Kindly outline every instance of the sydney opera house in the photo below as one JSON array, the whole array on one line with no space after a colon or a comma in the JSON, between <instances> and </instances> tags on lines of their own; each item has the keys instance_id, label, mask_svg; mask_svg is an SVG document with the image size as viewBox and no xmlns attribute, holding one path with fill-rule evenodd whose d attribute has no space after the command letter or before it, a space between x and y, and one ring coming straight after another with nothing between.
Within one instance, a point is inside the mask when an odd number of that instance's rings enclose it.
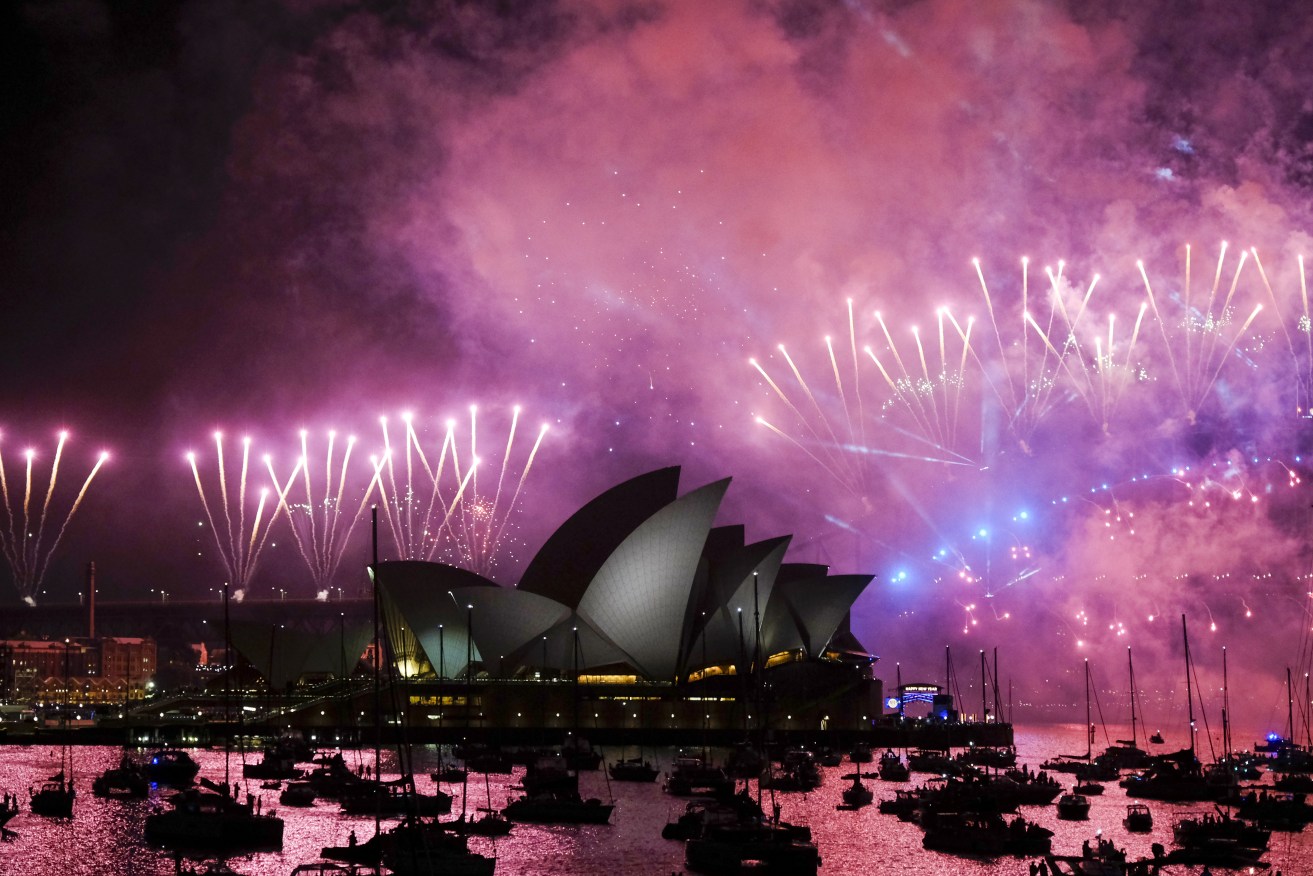
<instances>
[{"instance_id":1,"label":"sydney opera house","mask_svg":"<svg viewBox=\"0 0 1313 876\"><path fill-rule=\"evenodd\" d=\"M411 701L425 713L411 715L420 724L438 706L460 698L424 694L427 686L457 691L447 680L468 678L477 684L480 699L469 718L497 725L563 724L579 713L589 726L624 726L642 720L654 725L732 726L752 721L753 702L760 702L770 723L783 727L861 726L880 714L880 688L871 671L874 660L847 630L850 607L870 581L871 575L828 575L826 567L784 562L789 536L746 544L743 526L712 526L730 480L717 481L678 496L680 469L667 467L624 482L591 501L559 527L527 567L517 587L505 587L458 568L431 563L385 562L376 568L389 641L399 675L414 681ZM577 679L579 684L549 699L527 682ZM754 684L753 666L763 668L760 691Z\"/></svg>"},{"instance_id":2,"label":"sydney opera house","mask_svg":"<svg viewBox=\"0 0 1313 876\"><path fill-rule=\"evenodd\" d=\"M406 703L408 725L417 729L497 728L509 732L580 728L600 738L625 730L855 730L870 726L881 713L881 684L872 671L875 660L849 631L849 610L873 576L829 574L826 566L785 562L789 535L746 544L743 526L713 526L730 480L715 481L679 496L679 469L671 467L644 474L614 487L588 503L559 527L530 562L517 586L504 586L458 567L419 561L382 561L373 568L397 701ZM317 671L335 673L346 652L357 654L368 632L357 627L339 636L280 628L278 645L266 627L238 623L233 630L234 645L254 667L269 667L276 687Z\"/></svg>"}]
</instances>

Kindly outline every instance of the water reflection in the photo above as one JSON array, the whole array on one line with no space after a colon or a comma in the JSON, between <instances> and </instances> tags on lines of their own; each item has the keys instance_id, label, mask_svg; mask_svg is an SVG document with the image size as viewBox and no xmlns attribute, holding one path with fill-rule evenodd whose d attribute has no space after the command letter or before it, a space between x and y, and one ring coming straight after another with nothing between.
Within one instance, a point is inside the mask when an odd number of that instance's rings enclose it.
<instances>
[{"instance_id":1,"label":"water reflection","mask_svg":"<svg viewBox=\"0 0 1313 876\"><path fill-rule=\"evenodd\" d=\"M0 846L0 873L39 876L126 874L173 874L175 867L171 852L146 846L141 840L145 816L163 805L170 791L156 788L146 800L121 801L95 798L90 792L92 778L120 761L121 749L101 747L75 749L74 773L80 790L73 822L44 819L27 812L27 788L56 771L60 752L47 746L0 746L0 789L19 793L25 809L8 824L19 836ZM510 836L498 839L472 838L469 845L479 853L497 855L499 876L651 874L661 876L684 871L682 843L660 839L662 826L682 812L686 801L663 794L659 783L613 783L601 771L581 774L580 793L616 801L616 810L609 826L516 825ZM848 762L826 769L822 787L807 794L779 794L784 819L810 826L822 856L824 876L909 873L996 876L1027 873L1025 859L976 860L923 851L920 827L879 813L874 805L855 811L836 810L845 782L839 777L853 768ZM235 856L229 861L236 870L249 876L287 876L296 865L318 859L322 846L345 844L351 829L362 839L374 834L373 818L341 815L334 801L321 801L306 809L278 806L278 791L243 781L243 791L263 795L265 807L275 807L286 822L282 852ZM1082 843L1100 832L1135 858L1149 855L1152 842L1172 848L1172 824L1182 814L1207 808L1198 804L1151 804L1155 825L1149 833L1129 833L1122 824L1129 800L1113 782L1102 796L1092 797L1089 821L1072 822L1057 820L1053 807L1022 807L1021 814L1054 830L1053 847L1057 854L1078 854ZM1021 760L1033 766L1084 742L1080 725L1019 730L1016 741ZM1313 860L1313 844L1306 833L1274 833L1266 860L1286 874L1308 872L1306 861ZM505 806L523 768L512 776L470 777L468 809ZM437 750L428 746L414 751L415 769L422 790L431 790L428 774L439 762ZM223 751L195 751L204 776L223 779ZM347 752L348 762L355 768L372 768L373 752ZM894 785L871 778L877 801L893 795ZM453 817L462 811L462 785L443 785L454 796ZM1201 873L1202 867L1168 867L1165 873ZM383 773L395 773L395 759L384 752ZM659 767L667 768L674 752L657 752ZM241 775L240 760L233 759L232 774ZM927 776L913 773L913 785Z\"/></svg>"}]
</instances>

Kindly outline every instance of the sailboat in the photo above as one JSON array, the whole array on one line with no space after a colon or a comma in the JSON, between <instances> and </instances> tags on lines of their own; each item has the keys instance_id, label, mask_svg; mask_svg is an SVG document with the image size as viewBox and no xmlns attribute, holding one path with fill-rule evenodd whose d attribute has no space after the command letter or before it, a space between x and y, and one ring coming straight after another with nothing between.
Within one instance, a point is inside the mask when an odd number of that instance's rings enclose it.
<instances>
[{"instance_id":1,"label":"sailboat","mask_svg":"<svg viewBox=\"0 0 1313 876\"><path fill-rule=\"evenodd\" d=\"M1227 668L1227 651L1224 646L1222 650L1223 663L1222 755L1214 763L1207 766L1204 771L1207 781L1218 789L1219 794L1229 794L1238 791L1240 780L1257 780L1260 776L1257 766L1252 760L1234 751L1230 731L1229 678Z\"/></svg>"},{"instance_id":2,"label":"sailboat","mask_svg":"<svg viewBox=\"0 0 1313 876\"><path fill-rule=\"evenodd\" d=\"M1096 759L1099 763L1108 765L1116 769L1143 769L1150 764L1150 755L1138 746L1137 723L1137 693L1131 648L1127 647L1130 688L1131 714L1131 724L1132 732L1130 740L1117 740L1115 745L1108 746L1102 754Z\"/></svg>"},{"instance_id":3,"label":"sailboat","mask_svg":"<svg viewBox=\"0 0 1313 876\"><path fill-rule=\"evenodd\" d=\"M1143 773L1124 779L1121 783L1129 797L1181 802L1213 800L1217 790L1206 781L1195 751L1195 735L1193 705L1192 667L1186 619L1182 614L1182 626L1185 655L1189 748L1170 754L1154 756L1149 766Z\"/></svg>"},{"instance_id":4,"label":"sailboat","mask_svg":"<svg viewBox=\"0 0 1313 876\"><path fill-rule=\"evenodd\" d=\"M185 847L232 852L240 850L282 849L283 821L272 812L262 812L262 801L248 792L244 801L240 800L237 788L228 779L230 746L225 744L225 779L221 784L202 778L202 788L189 788L171 798L173 809L148 815L145 821L145 839L150 843L172 847ZM228 690L231 685L232 665L229 633L229 587L225 581L224 596L225 658Z\"/></svg>"},{"instance_id":5,"label":"sailboat","mask_svg":"<svg viewBox=\"0 0 1313 876\"><path fill-rule=\"evenodd\" d=\"M778 803L773 808L773 817L767 818L762 811L760 798L762 783L759 779L754 816L750 807L739 807L735 817L727 821L703 820L699 834L687 840L685 851L685 864L691 871L709 873L740 873L750 869L764 873L786 873L792 876L815 876L821 863L817 846L810 839L810 831L780 821ZM761 688L761 625L756 576L754 572L754 619L755 637L753 667L754 694L760 695ZM762 705L759 699L753 713L758 715L758 737L763 731Z\"/></svg>"},{"instance_id":6,"label":"sailboat","mask_svg":"<svg viewBox=\"0 0 1313 876\"><path fill-rule=\"evenodd\" d=\"M61 740L60 769L58 773L50 777L37 788L30 789L30 805L33 813L58 818L72 818L76 793L72 773L72 754L67 738L67 714L69 706L69 689L71 685L69 666L70 641L65 639L65 652L64 702L60 718Z\"/></svg>"},{"instance_id":7,"label":"sailboat","mask_svg":"<svg viewBox=\"0 0 1313 876\"><path fill-rule=\"evenodd\" d=\"M858 809L873 802L873 790L862 782L861 769L861 761L856 761L857 769L852 784L842 791L843 804L838 808L853 809Z\"/></svg>"},{"instance_id":8,"label":"sailboat","mask_svg":"<svg viewBox=\"0 0 1313 876\"><path fill-rule=\"evenodd\" d=\"M578 790L578 770L570 758L563 754L561 756L543 759L531 766L524 779L526 794L509 802L502 810L502 814L512 822L567 824L608 824L614 808L614 803L605 803L597 798L582 798ZM578 628L574 632L574 670L577 704L578 698Z\"/></svg>"},{"instance_id":9,"label":"sailboat","mask_svg":"<svg viewBox=\"0 0 1313 876\"><path fill-rule=\"evenodd\" d=\"M322 857L354 864L384 865L397 876L429 876L436 873L451 876L493 876L497 859L470 851L464 833L450 830L451 824L423 817L412 810L396 825L386 830L381 827L382 812L375 809L375 835L362 843L356 843L353 832L348 846L325 847L321 852ZM387 639L380 634L379 607L378 513L376 506L372 511L372 561L370 569L373 586L375 657L374 664L375 722L375 764L380 763L381 684L379 670L386 657Z\"/></svg>"},{"instance_id":10,"label":"sailboat","mask_svg":"<svg viewBox=\"0 0 1313 876\"><path fill-rule=\"evenodd\" d=\"M1047 772L1063 772L1076 774L1078 781L1087 783L1102 780L1112 780L1117 778L1117 771L1115 767L1095 762L1092 753L1095 728L1092 722L1090 699L1090 672L1088 660L1084 662L1086 713L1085 717L1086 753L1079 755L1060 755L1056 758L1041 763L1040 769Z\"/></svg>"}]
</instances>

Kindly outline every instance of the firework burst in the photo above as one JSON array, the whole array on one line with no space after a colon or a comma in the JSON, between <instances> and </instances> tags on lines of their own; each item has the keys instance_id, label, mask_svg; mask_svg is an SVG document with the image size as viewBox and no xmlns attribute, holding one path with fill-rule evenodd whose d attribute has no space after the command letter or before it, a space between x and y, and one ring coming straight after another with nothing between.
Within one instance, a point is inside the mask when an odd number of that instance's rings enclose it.
<instances>
[{"instance_id":1,"label":"firework burst","mask_svg":"<svg viewBox=\"0 0 1313 876\"><path fill-rule=\"evenodd\" d=\"M322 466L311 464L309 431L300 431L300 453L291 476L284 481L277 476L271 456L265 455L264 460L274 486L283 483L291 484L292 496L283 500L283 508L290 522L295 543L319 594L328 592L340 566L344 551L381 477L382 463L378 461L352 467L351 462L357 441L355 436L348 436L339 454L336 430L328 431ZM359 473L367 466L372 469L367 485L361 490Z\"/></svg>"},{"instance_id":2,"label":"firework burst","mask_svg":"<svg viewBox=\"0 0 1313 876\"><path fill-rule=\"evenodd\" d=\"M257 491L250 488L251 438L243 438L237 489L235 495L230 491L223 435L216 431L213 436L216 451L217 487L217 502L211 502L202 480L196 453L188 452L187 458L207 521L230 584L234 587L238 598L247 591L274 523L285 505L286 497L302 466L299 461L285 484L279 485L275 479L274 490L263 486ZM254 511L248 527L247 508L253 498L255 502ZM273 507L265 517L272 491L274 495Z\"/></svg>"},{"instance_id":3,"label":"firework burst","mask_svg":"<svg viewBox=\"0 0 1313 876\"><path fill-rule=\"evenodd\" d=\"M37 452L33 447L24 451L23 482L21 504L12 493L6 465L0 447L0 495L3 499L7 525L0 533L0 548L11 570L14 583L21 597L32 605L48 570L50 562L97 473L110 456L107 452L101 451L66 512L55 511L57 504L55 500L64 448L69 436L68 431L60 431L43 497L36 468ZM54 535L47 541L48 528L54 530Z\"/></svg>"},{"instance_id":4,"label":"firework burst","mask_svg":"<svg viewBox=\"0 0 1313 876\"><path fill-rule=\"evenodd\" d=\"M464 450L460 447L455 420L448 420L433 463L431 450L426 452L412 415L402 414L405 431L403 448L393 446L387 418L380 418L384 443L384 455L375 459L385 521L401 558L431 561L439 557L488 578L495 569L525 483L548 429L545 423L539 430L521 467L516 460L520 406L514 407L494 485L479 485L479 472L492 469L478 453L478 407L469 407L469 438Z\"/></svg>"},{"instance_id":5,"label":"firework burst","mask_svg":"<svg viewBox=\"0 0 1313 876\"><path fill-rule=\"evenodd\" d=\"M1148 299L1163 337L1164 347L1185 415L1190 425L1196 423L1199 410L1216 383L1227 361L1262 309L1261 304L1255 306L1238 330L1234 330L1234 299L1239 281L1250 252L1242 252L1232 274L1232 278L1224 297L1219 298L1228 246L1225 242L1221 246L1213 279L1202 307L1197 299L1192 299L1191 248L1186 246L1185 279L1174 319L1165 319L1143 263L1136 262Z\"/></svg>"}]
</instances>

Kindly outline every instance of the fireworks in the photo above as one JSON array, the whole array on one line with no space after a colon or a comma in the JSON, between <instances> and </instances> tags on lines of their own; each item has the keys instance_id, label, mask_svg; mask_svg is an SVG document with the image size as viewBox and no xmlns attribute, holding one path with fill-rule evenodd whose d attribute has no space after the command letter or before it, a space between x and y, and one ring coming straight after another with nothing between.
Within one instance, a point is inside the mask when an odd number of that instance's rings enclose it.
<instances>
[{"instance_id":1,"label":"fireworks","mask_svg":"<svg viewBox=\"0 0 1313 876\"><path fill-rule=\"evenodd\" d=\"M1113 282L1094 274L1081 283L1063 261L1038 271L1024 259L1015 280L1001 282L975 260L974 295L936 308L930 330L919 330L884 311L848 302L847 348L828 338L810 354L780 344L770 356L750 361L766 397L756 421L806 455L863 502L863 514L845 514L858 538L889 547L883 579L890 599L910 599L972 637L1025 610L1026 622L1086 649L1131 640L1161 617L1181 612L1197 616L1205 633L1223 635L1255 617L1307 568L1306 533L1311 520L1301 448L1313 390L1313 335L1304 265L1272 277L1255 250L1231 250L1224 244L1201 273L1188 246L1177 278L1163 277L1138 262ZM1299 418L1276 418L1294 394Z\"/></svg>"},{"instance_id":2,"label":"fireworks","mask_svg":"<svg viewBox=\"0 0 1313 876\"><path fill-rule=\"evenodd\" d=\"M249 489L251 438L243 438L237 490L235 496L230 492L222 431L213 434L216 453L218 505L210 501L203 484L195 453L189 452L187 458L214 542L230 583L239 599L247 590L274 523L285 505L286 496L302 466L300 461L284 485L279 487L275 479L275 496L270 509L270 488L262 487L257 491ZM256 500L254 512L248 527L247 513L251 498Z\"/></svg>"},{"instance_id":3,"label":"fireworks","mask_svg":"<svg viewBox=\"0 0 1313 876\"><path fill-rule=\"evenodd\" d=\"M15 501L3 455L0 449L0 494L3 498L7 526L0 531L0 549L10 567L14 583L21 597L30 604L34 604L54 554L96 475L109 456L107 452L100 453L66 512L60 513L55 500L63 452L70 433L60 431L43 497L36 468L38 453L33 447L24 451L23 482L21 504ZM55 534L47 541L48 526Z\"/></svg>"},{"instance_id":4,"label":"fireworks","mask_svg":"<svg viewBox=\"0 0 1313 876\"><path fill-rule=\"evenodd\" d=\"M380 418L384 443L384 454L376 460L384 519L401 558L431 561L438 557L488 578L496 567L526 480L548 429L542 425L521 467L516 460L520 406L514 407L495 482L489 486L487 473L482 488L479 482L480 469L488 469L478 451L478 407L469 407L469 436L465 451L461 449L454 420L447 420L435 463L431 463L411 414L403 414L405 433L402 449L393 446L387 418Z\"/></svg>"},{"instance_id":5,"label":"fireworks","mask_svg":"<svg viewBox=\"0 0 1313 876\"><path fill-rule=\"evenodd\" d=\"M312 578L316 591L324 595L330 589L352 534L380 480L382 463L378 461L352 467L351 462L356 443L356 436L348 436L339 458L337 451L337 434L335 430L328 431L322 467L310 462L309 432L303 429L300 433L300 453L291 476L284 483L290 484L293 498L284 500L283 505L290 523L294 540ZM270 456L265 456L265 463L275 488L280 482ZM361 490L358 474L367 466L373 469L366 485Z\"/></svg>"},{"instance_id":6,"label":"fireworks","mask_svg":"<svg viewBox=\"0 0 1313 876\"><path fill-rule=\"evenodd\" d=\"M1178 319L1171 321L1163 319L1143 262L1136 263L1164 341L1164 347L1188 422L1193 425L1197 419L1199 409L1217 381L1225 363L1262 309L1262 305L1256 305L1239 330L1228 334L1233 318L1233 302L1241 274L1250 252L1242 252L1224 300L1218 303L1218 293L1223 273L1228 244L1222 243L1213 280L1202 311L1192 302L1191 249L1186 247L1185 278L1180 304L1182 313Z\"/></svg>"}]
</instances>

